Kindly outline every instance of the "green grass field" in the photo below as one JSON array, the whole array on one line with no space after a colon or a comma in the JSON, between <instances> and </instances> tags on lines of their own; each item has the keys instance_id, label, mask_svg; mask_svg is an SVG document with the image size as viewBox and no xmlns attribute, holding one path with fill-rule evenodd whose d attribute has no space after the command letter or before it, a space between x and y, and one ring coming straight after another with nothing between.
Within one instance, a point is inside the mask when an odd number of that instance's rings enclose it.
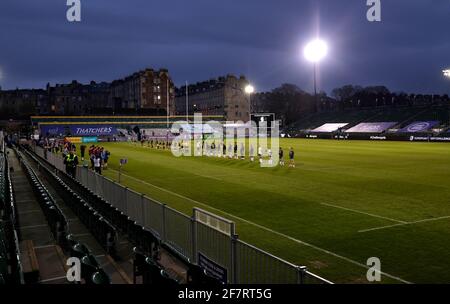
<instances>
[{"instance_id":1,"label":"green grass field","mask_svg":"<svg viewBox=\"0 0 450 304\"><path fill-rule=\"evenodd\" d=\"M294 263L308 266L309 270L332 281L340 283L366 283L366 260L371 257L377 257L381 259L382 283L450 283L450 146L445 144L398 142L341 141L320 140L282 139L280 145L286 150L291 146L296 150L297 168L260 168L258 163L220 158L196 157L175 158L169 151L157 150L125 143L103 143L111 153L110 168L103 173L116 180L119 158L127 157L129 162L124 168L123 183L191 216L193 207L199 207L221 215L236 222L238 235L241 239Z\"/></svg>"}]
</instances>

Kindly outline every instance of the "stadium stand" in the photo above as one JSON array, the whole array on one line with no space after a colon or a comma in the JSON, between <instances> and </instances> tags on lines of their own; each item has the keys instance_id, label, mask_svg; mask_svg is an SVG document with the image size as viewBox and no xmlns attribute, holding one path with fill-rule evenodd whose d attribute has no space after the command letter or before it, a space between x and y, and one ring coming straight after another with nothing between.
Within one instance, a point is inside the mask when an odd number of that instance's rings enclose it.
<instances>
[{"instance_id":1,"label":"stadium stand","mask_svg":"<svg viewBox=\"0 0 450 304\"><path fill-rule=\"evenodd\" d=\"M450 107L447 105L438 104L436 105L398 106L394 107L390 106L365 108L354 108L338 111L331 111L315 113L300 117L298 121L284 128L283 132L292 137L300 136L304 134L314 133L314 130L328 123L349 123L345 127L343 131L351 128L361 123L388 122L397 122L397 124L390 127L393 133L397 132L403 128L414 122L422 122L439 121L438 125L434 127L444 132L448 130L450 126Z\"/></svg>"},{"instance_id":2,"label":"stadium stand","mask_svg":"<svg viewBox=\"0 0 450 304\"><path fill-rule=\"evenodd\" d=\"M43 211L46 218L51 231L55 239L59 242L63 241L65 239L68 229L68 224L67 220L62 212L56 204L54 200L45 187L39 179L33 169L29 166L20 153L16 151L18 153L18 157L26 173L37 199L40 206Z\"/></svg>"},{"instance_id":3,"label":"stadium stand","mask_svg":"<svg viewBox=\"0 0 450 304\"><path fill-rule=\"evenodd\" d=\"M35 194L44 213L51 231L58 243L68 252L69 252L71 257L78 257L80 260L82 269L81 274L85 284L94 284L94 274L101 273L103 279L101 281L102 284L110 284L111 280L106 275L106 278L102 268L87 246L76 240L74 236L69 233L69 225L65 216L36 173L28 163L22 153L16 150L16 152L33 188ZM92 270L92 272L86 270Z\"/></svg>"},{"instance_id":4,"label":"stadium stand","mask_svg":"<svg viewBox=\"0 0 450 304\"><path fill-rule=\"evenodd\" d=\"M26 153L45 168L48 175L54 180L53 184L63 193L68 193L64 197L74 209L75 213L79 215L82 220L91 225L98 235L99 240L112 255L115 251L115 232L119 232L127 236L128 240L135 246L133 250L133 263L134 283L138 282L136 278L141 278L142 284L159 284L172 285L182 283L216 285L221 284L218 280L199 270L198 266L191 263L169 246L162 243L158 236L140 225L118 209L114 207L103 198L95 194L78 181L65 173L49 167L49 163L45 164L45 160L40 158L27 149ZM165 269L161 262L161 253L172 256L187 269L184 276L177 275ZM88 255L83 246L79 245L76 250L80 252L71 251L74 256ZM85 258L85 266L92 273L95 263L89 264L90 260ZM101 222L108 223L108 226L102 226ZM52 173L56 170L58 174ZM99 273L98 278L102 278Z\"/></svg>"},{"instance_id":5,"label":"stadium stand","mask_svg":"<svg viewBox=\"0 0 450 304\"><path fill-rule=\"evenodd\" d=\"M110 284L111 280L110 275L103 270L104 263L100 263L90 249L82 242L76 239L73 234L70 234L69 223L65 215L52 196L37 173L32 167L23 153L15 149L16 154L33 190L35 196L44 214L49 228L58 244L67 252L70 257L76 257L80 259L82 271L81 272L82 283L89 284ZM105 244L105 247L109 249L114 242L111 243L109 237L114 235L103 220L95 217L95 214L82 214L86 224L89 224L93 231L97 232L92 235L96 236L101 244ZM24 283L35 283L39 282L39 267L34 267L38 272L32 276L29 274ZM32 242L28 240L26 243L28 248L33 247ZM55 265L45 264L46 268L51 268ZM61 252L61 259L65 262L65 258ZM66 279L59 281L62 283L68 283ZM62 269L64 276L67 269ZM75 201L66 200L65 203ZM44 166L39 167L45 171ZM29 250L28 254L34 251ZM47 248L53 246L43 246Z\"/></svg>"},{"instance_id":6,"label":"stadium stand","mask_svg":"<svg viewBox=\"0 0 450 304\"><path fill-rule=\"evenodd\" d=\"M365 110L351 111L333 112L327 112L311 114L303 117L300 117L298 121L292 125L288 127L286 131L289 133L293 133L297 132L308 131L317 128L326 123L348 123L347 127L353 126L363 121L370 119L375 116L379 115L379 111L371 109Z\"/></svg>"},{"instance_id":7,"label":"stadium stand","mask_svg":"<svg viewBox=\"0 0 450 304\"><path fill-rule=\"evenodd\" d=\"M107 253L114 255L116 248L115 248L117 236L115 228L106 220L89 204L85 201L75 192L68 186L57 176L53 172L43 165L42 166L52 185L61 195L65 202L81 220L96 238L101 246L105 249ZM61 238L58 234L58 240L63 239L65 240L65 237ZM33 158L38 162L37 158Z\"/></svg>"},{"instance_id":8,"label":"stadium stand","mask_svg":"<svg viewBox=\"0 0 450 304\"><path fill-rule=\"evenodd\" d=\"M439 125L435 128L442 128L447 129L449 126L448 122L450 122L450 108L443 106L433 106L418 113L402 123L399 127L404 127L414 121L439 121Z\"/></svg>"},{"instance_id":9,"label":"stadium stand","mask_svg":"<svg viewBox=\"0 0 450 304\"><path fill-rule=\"evenodd\" d=\"M0 138L0 222L0 284L20 284L24 283L24 279L22 270L22 266L20 258L19 238L16 230L17 222L17 214L13 187L11 182L10 173L6 152L5 145L3 138Z\"/></svg>"},{"instance_id":10,"label":"stadium stand","mask_svg":"<svg viewBox=\"0 0 450 304\"><path fill-rule=\"evenodd\" d=\"M388 122L398 122L400 123L405 121L417 114L423 111L423 108L414 108L404 107L400 107L398 108L386 108L384 109L368 119L364 120L364 122L381 122L379 121Z\"/></svg>"}]
</instances>

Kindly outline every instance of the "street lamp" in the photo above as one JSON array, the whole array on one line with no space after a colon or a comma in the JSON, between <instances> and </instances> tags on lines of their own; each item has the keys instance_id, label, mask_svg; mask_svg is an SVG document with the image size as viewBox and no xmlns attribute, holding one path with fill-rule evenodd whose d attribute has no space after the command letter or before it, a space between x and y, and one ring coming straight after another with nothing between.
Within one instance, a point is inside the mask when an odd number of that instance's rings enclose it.
<instances>
[{"instance_id":1,"label":"street lamp","mask_svg":"<svg viewBox=\"0 0 450 304\"><path fill-rule=\"evenodd\" d=\"M248 94L250 94L254 93L254 89L255 90L253 86L252 85L248 85L245 87L245 92Z\"/></svg>"},{"instance_id":2,"label":"street lamp","mask_svg":"<svg viewBox=\"0 0 450 304\"><path fill-rule=\"evenodd\" d=\"M328 53L328 46L326 42L320 39L315 39L307 44L304 49L304 56L309 62L313 63L314 67L314 89L316 108L317 106L317 84L316 73L317 65Z\"/></svg>"},{"instance_id":3,"label":"street lamp","mask_svg":"<svg viewBox=\"0 0 450 304\"><path fill-rule=\"evenodd\" d=\"M448 78L450 78L450 69L445 69L447 70L443 70L443 75Z\"/></svg>"},{"instance_id":4,"label":"street lamp","mask_svg":"<svg viewBox=\"0 0 450 304\"><path fill-rule=\"evenodd\" d=\"M245 88L245 93L248 94L249 98L249 120L248 120L250 123L251 119L251 94L253 94L255 90L255 89L252 85L248 84Z\"/></svg>"}]
</instances>

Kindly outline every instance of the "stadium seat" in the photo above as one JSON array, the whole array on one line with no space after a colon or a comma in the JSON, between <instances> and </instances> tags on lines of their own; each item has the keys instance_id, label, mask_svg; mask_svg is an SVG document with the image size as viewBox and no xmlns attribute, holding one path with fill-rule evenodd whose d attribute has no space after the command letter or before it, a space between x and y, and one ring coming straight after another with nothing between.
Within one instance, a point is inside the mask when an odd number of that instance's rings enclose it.
<instances>
[{"instance_id":1,"label":"stadium seat","mask_svg":"<svg viewBox=\"0 0 450 304\"><path fill-rule=\"evenodd\" d=\"M133 261L133 282L136 283L136 278L143 275L145 270L145 261L146 257L145 254L136 247L134 247L133 250L133 256L134 254Z\"/></svg>"},{"instance_id":2,"label":"stadium seat","mask_svg":"<svg viewBox=\"0 0 450 304\"><path fill-rule=\"evenodd\" d=\"M100 270L100 266L95 257L89 254L84 256L80 259L81 265L81 274L83 279L85 280L86 284L92 283L92 278L94 274Z\"/></svg>"},{"instance_id":3,"label":"stadium seat","mask_svg":"<svg viewBox=\"0 0 450 304\"><path fill-rule=\"evenodd\" d=\"M80 259L86 255L90 254L90 250L83 244L79 243L77 243L73 246L72 246L70 251L71 257L76 257Z\"/></svg>"},{"instance_id":4,"label":"stadium seat","mask_svg":"<svg viewBox=\"0 0 450 304\"><path fill-rule=\"evenodd\" d=\"M100 285L104 285L111 284L111 280L107 274L102 270L100 270L98 271L92 275L92 283L95 284Z\"/></svg>"},{"instance_id":5,"label":"stadium seat","mask_svg":"<svg viewBox=\"0 0 450 304\"><path fill-rule=\"evenodd\" d=\"M144 268L143 283L145 284L168 285L176 284L176 281L175 281L168 277L168 276L162 268L154 262L151 258L147 257L145 260Z\"/></svg>"},{"instance_id":6,"label":"stadium seat","mask_svg":"<svg viewBox=\"0 0 450 304\"><path fill-rule=\"evenodd\" d=\"M69 250L78 243L75 238L72 234L70 234L66 236L65 241L66 239L64 246L65 249Z\"/></svg>"}]
</instances>

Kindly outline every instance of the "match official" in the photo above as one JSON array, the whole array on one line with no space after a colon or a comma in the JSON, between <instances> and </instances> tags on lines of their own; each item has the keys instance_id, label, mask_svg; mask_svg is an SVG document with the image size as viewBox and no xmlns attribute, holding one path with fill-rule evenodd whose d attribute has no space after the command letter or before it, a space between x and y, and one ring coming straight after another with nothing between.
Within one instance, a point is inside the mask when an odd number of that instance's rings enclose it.
<instances>
[{"instance_id":1,"label":"match official","mask_svg":"<svg viewBox=\"0 0 450 304\"><path fill-rule=\"evenodd\" d=\"M78 159L77 155L74 154L73 150L70 150L68 155L65 157L64 162L64 163L66 167L66 173L70 176L74 178L76 177L76 169L78 165Z\"/></svg>"}]
</instances>

